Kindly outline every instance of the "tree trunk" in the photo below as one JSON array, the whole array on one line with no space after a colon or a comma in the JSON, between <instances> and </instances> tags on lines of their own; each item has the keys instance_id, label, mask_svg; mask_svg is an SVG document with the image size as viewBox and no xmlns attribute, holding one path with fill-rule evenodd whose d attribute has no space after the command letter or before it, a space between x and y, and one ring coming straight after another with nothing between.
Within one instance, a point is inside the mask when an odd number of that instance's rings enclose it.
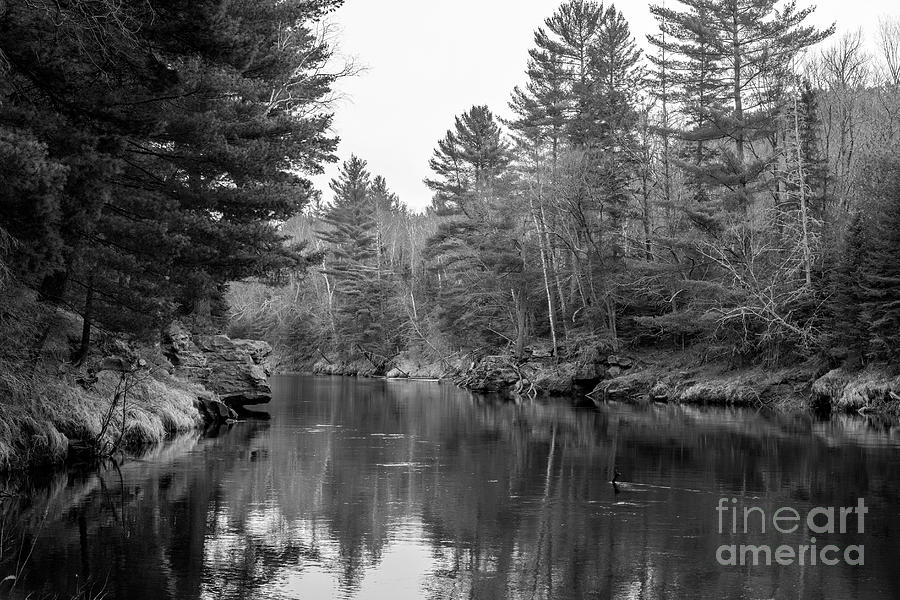
<instances>
[{"instance_id":1,"label":"tree trunk","mask_svg":"<svg viewBox=\"0 0 900 600\"><path fill-rule=\"evenodd\" d=\"M517 332L515 346L515 356L520 359L524 357L524 351L527 323L527 314L524 301L521 294L516 294L515 290L510 290L514 303L517 320Z\"/></svg>"},{"instance_id":2,"label":"tree trunk","mask_svg":"<svg viewBox=\"0 0 900 600\"><path fill-rule=\"evenodd\" d=\"M796 93L794 94L794 126L796 139L797 157L797 163L799 182L800 206L802 230L802 245L806 283L808 288L812 288L811 265L811 252L809 240L807 203L806 190L806 183L803 165L802 144L799 120L799 108Z\"/></svg>"},{"instance_id":3,"label":"tree trunk","mask_svg":"<svg viewBox=\"0 0 900 600\"><path fill-rule=\"evenodd\" d=\"M82 315L83 319L83 326L79 350L74 363L79 366L87 357L90 350L93 312L94 280L94 276L92 272L88 277L85 303L85 307Z\"/></svg>"},{"instance_id":4,"label":"tree trunk","mask_svg":"<svg viewBox=\"0 0 900 600\"><path fill-rule=\"evenodd\" d=\"M550 280L548 269L548 254L546 244L545 230L543 220L539 216L534 204L534 198L529 193L529 201L533 219L538 233L540 254L544 284L547 301L553 353L554 357L558 357L558 349L556 319Z\"/></svg>"},{"instance_id":5,"label":"tree trunk","mask_svg":"<svg viewBox=\"0 0 900 600\"><path fill-rule=\"evenodd\" d=\"M745 128L742 95L742 79L743 71L740 32L737 10L739 10L735 2L732 23L733 81L734 118L736 125L734 134L738 166L743 172L745 168L745 139L746 135ZM747 186L744 172L740 176L740 196L739 200L745 216L748 209L749 198L747 192Z\"/></svg>"}]
</instances>

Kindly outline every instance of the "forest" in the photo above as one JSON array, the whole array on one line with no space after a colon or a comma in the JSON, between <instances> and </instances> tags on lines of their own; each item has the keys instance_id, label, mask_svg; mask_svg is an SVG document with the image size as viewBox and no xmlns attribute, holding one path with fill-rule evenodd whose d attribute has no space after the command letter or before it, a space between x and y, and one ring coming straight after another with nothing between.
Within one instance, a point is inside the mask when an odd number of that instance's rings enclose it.
<instances>
[{"instance_id":1,"label":"forest","mask_svg":"<svg viewBox=\"0 0 900 600\"><path fill-rule=\"evenodd\" d=\"M231 331L272 341L285 363L301 370L316 362L363 357L378 363L403 354L430 360L503 354L519 359L541 347L563 360L589 345L613 351L661 348L698 350L704 359L740 364L777 365L823 355L855 367L898 357L900 343L900 20L883 18L874 39L806 25L813 8L767 0L689 0L651 8L658 32L638 41L615 5L572 0L564 3L535 30L522 84L511 91L508 107L477 106L448 120L449 128L429 159L432 205L423 213L410 212L362 157L351 156L331 184L333 202L315 202L284 224L282 232L307 249L312 267L291 273L286 284L275 288L253 280L233 284L227 293Z\"/></svg>"},{"instance_id":2,"label":"forest","mask_svg":"<svg viewBox=\"0 0 900 600\"><path fill-rule=\"evenodd\" d=\"M658 31L638 41L613 4L568 0L536 27L521 84L510 92L508 107L473 106L462 115L447 115L448 132L422 160L430 169L431 206L413 213L361 156L349 157L325 194L309 180L336 158L339 140L332 134L333 84L354 69L335 60L328 19L341 0L141 2L30 0L0 3L0 305L2 388L21 391L63 319L80 324L62 362L79 367L100 339L154 340L170 322L272 342L283 369L307 369L317 361L365 359L383 366L402 355L436 363L500 354L517 359L539 352L564 360L586 347L622 351L646 348L695 349L706 359L769 366L824 355L854 366L890 361L900 355L900 20L884 18L872 39L806 24L813 8L769 0L690 0L651 7Z\"/></svg>"}]
</instances>

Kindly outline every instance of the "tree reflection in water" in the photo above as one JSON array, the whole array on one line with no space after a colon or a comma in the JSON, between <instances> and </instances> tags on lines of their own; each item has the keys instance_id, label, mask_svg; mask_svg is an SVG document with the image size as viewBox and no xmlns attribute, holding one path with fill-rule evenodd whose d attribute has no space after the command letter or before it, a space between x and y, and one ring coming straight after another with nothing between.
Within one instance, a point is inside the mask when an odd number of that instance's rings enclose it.
<instances>
[{"instance_id":1,"label":"tree reflection in water","mask_svg":"<svg viewBox=\"0 0 900 600\"><path fill-rule=\"evenodd\" d=\"M895 534L900 523L898 436L896 429L846 417L820 422L809 416L664 406L609 406L599 410L573 409L561 403L508 404L474 397L445 385L332 378L278 378L271 421L241 423L213 438L188 436L127 464L90 473L62 472L34 485L33 493L3 500L4 546L0 555L0 576L15 571L21 548L35 547L11 598L69 595L80 589L103 589L109 598L514 598L533 599L703 597L900 597L900 577L893 563L900 546ZM718 498L735 496L762 508L850 505L863 496L870 507L866 536L834 536L835 544L866 543L865 567L722 567L715 562L715 550L722 543L806 544L806 535L720 536L715 508ZM608 479L616 466L628 484L616 495Z\"/></svg>"}]
</instances>

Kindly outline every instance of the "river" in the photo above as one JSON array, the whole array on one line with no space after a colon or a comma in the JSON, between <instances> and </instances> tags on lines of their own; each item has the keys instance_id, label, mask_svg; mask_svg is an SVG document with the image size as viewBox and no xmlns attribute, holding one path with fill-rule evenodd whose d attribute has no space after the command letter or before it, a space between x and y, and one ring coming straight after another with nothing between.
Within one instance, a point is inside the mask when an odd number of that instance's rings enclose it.
<instances>
[{"instance_id":1,"label":"river","mask_svg":"<svg viewBox=\"0 0 900 600\"><path fill-rule=\"evenodd\" d=\"M447 385L332 377L276 377L269 419L239 423L212 436L187 435L119 466L110 464L97 471L71 470L4 484L20 492L1 501L0 576L19 575L0 585L0 598L216 599L343 598L399 600L408 598L531 599L620 598L900 598L900 428L859 417L818 417L715 408L613 405L577 409L562 401L517 405L474 396ZM818 563L791 564L723 565L730 556L722 545L787 546L797 553L816 536ZM861 498L867 512L848 512L845 533L811 533L804 517L815 507L857 507ZM804 524L792 533L777 532L771 517L781 506L795 510ZM609 481L612 469L620 471L618 490ZM827 512L812 523L827 527Z\"/></svg>"}]
</instances>

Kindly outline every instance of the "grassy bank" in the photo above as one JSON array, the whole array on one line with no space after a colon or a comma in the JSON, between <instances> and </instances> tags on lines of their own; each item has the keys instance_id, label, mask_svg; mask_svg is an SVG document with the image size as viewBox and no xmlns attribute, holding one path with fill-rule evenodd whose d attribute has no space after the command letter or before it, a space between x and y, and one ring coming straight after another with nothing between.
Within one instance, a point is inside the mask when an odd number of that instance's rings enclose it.
<instances>
[{"instance_id":1,"label":"grassy bank","mask_svg":"<svg viewBox=\"0 0 900 600\"><path fill-rule=\"evenodd\" d=\"M76 365L72 363L73 348L78 349L82 325L80 317L37 301L34 292L0 279L0 472L57 464L71 458L89 459L159 442L176 433L194 429L204 423L196 403L202 388L173 378L165 369L165 360L158 348L146 343L127 342L119 336L103 333L96 334L91 353ZM124 362L130 365L126 370L121 369ZM119 363L109 357L121 357Z\"/></svg>"},{"instance_id":2,"label":"grassy bank","mask_svg":"<svg viewBox=\"0 0 900 600\"><path fill-rule=\"evenodd\" d=\"M81 373L75 370L55 375L46 374L22 375L9 370L9 365L0 365L0 472L60 463L77 455L88 458L110 454L160 442L175 434L200 427L204 423L195 401L202 389L167 376L145 371L127 375L107 370L96 373L96 380L86 384Z\"/></svg>"}]
</instances>

